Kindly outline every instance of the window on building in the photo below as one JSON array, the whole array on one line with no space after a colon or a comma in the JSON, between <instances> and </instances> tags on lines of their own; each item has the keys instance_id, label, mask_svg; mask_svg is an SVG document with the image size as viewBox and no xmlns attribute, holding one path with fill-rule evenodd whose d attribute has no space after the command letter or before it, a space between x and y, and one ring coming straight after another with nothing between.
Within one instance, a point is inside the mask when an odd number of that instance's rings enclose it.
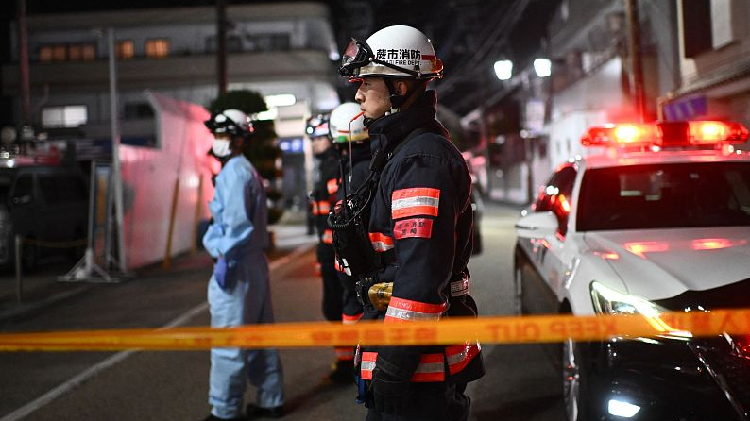
<instances>
[{"instance_id":1,"label":"window on building","mask_svg":"<svg viewBox=\"0 0 750 421\"><path fill-rule=\"evenodd\" d=\"M46 46L42 46L39 50L39 60L43 62L45 62L53 60L53 47L50 45L44 45Z\"/></svg>"},{"instance_id":2,"label":"window on building","mask_svg":"<svg viewBox=\"0 0 750 421\"><path fill-rule=\"evenodd\" d=\"M728 0L711 0L711 24L712 46L715 50L735 40L733 33L732 16L732 2Z\"/></svg>"},{"instance_id":3,"label":"window on building","mask_svg":"<svg viewBox=\"0 0 750 421\"><path fill-rule=\"evenodd\" d=\"M153 58L162 58L168 56L169 52L169 41L165 39L156 39L152 40L148 40L145 45L146 57Z\"/></svg>"},{"instance_id":4,"label":"window on building","mask_svg":"<svg viewBox=\"0 0 750 421\"><path fill-rule=\"evenodd\" d=\"M92 60L96 58L96 49L95 44L91 43L84 43L80 44L70 44L68 48L68 60Z\"/></svg>"},{"instance_id":5,"label":"window on building","mask_svg":"<svg viewBox=\"0 0 750 421\"><path fill-rule=\"evenodd\" d=\"M134 55L134 45L133 41L119 41L116 45L116 57L119 59L131 59Z\"/></svg>"},{"instance_id":6,"label":"window on building","mask_svg":"<svg viewBox=\"0 0 750 421\"><path fill-rule=\"evenodd\" d=\"M682 15L683 29L682 33L684 45L684 55L687 59L695 57L701 53L712 49L711 5L711 0L693 0L683 2L682 11Z\"/></svg>"},{"instance_id":7,"label":"window on building","mask_svg":"<svg viewBox=\"0 0 750 421\"><path fill-rule=\"evenodd\" d=\"M79 106L46 107L42 111L42 123L43 127L48 128L75 127L86 124L88 119L87 110L87 106Z\"/></svg>"},{"instance_id":8,"label":"window on building","mask_svg":"<svg viewBox=\"0 0 750 421\"><path fill-rule=\"evenodd\" d=\"M67 60L67 46L63 44L59 44L57 45L53 45L52 48L52 59L56 61L62 61Z\"/></svg>"}]
</instances>

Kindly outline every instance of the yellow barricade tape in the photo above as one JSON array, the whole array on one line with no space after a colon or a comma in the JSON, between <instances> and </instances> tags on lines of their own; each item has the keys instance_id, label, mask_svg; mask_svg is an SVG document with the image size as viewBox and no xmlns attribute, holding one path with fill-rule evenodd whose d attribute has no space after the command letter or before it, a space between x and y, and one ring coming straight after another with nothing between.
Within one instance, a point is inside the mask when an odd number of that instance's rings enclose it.
<instances>
[{"instance_id":1,"label":"yellow barricade tape","mask_svg":"<svg viewBox=\"0 0 750 421\"><path fill-rule=\"evenodd\" d=\"M536 343L560 342L570 338L579 341L591 341L606 340L615 337L652 337L666 335L678 337L719 335L725 332L731 334L750 334L750 310L735 310L730 311L663 313L656 317L646 317L638 315L608 315L588 316L554 315L513 317L452 318L439 321L389 324L363 321L353 325L325 323L299 323L252 325L235 328L187 328L108 330L0 334L0 351L91 351L133 349L148 350L195 350L223 347L263 348L268 347L310 347L359 344L366 345L406 345L457 344L476 341L485 344Z\"/></svg>"}]
</instances>

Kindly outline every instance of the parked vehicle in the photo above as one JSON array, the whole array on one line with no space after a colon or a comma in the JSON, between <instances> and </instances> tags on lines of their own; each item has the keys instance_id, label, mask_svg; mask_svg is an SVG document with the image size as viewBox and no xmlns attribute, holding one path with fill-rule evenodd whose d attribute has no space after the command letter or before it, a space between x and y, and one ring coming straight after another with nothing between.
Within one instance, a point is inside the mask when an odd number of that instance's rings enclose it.
<instances>
[{"instance_id":1,"label":"parked vehicle","mask_svg":"<svg viewBox=\"0 0 750 421\"><path fill-rule=\"evenodd\" d=\"M603 152L559 165L532 207L516 224L518 239L515 254L516 307L522 313L633 314L656 319L665 311L704 311L750 307L750 155L733 147L749 139L747 129L737 124L712 121L618 126L591 128L581 141L587 146L606 148ZM664 324L664 332L653 338L618 337L604 342L578 343L570 339L561 346L561 370L566 408L569 420L747 420L750 413L750 338L746 335L722 335L702 339Z\"/></svg>"},{"instance_id":2,"label":"parked vehicle","mask_svg":"<svg viewBox=\"0 0 750 421\"><path fill-rule=\"evenodd\" d=\"M34 267L41 256L54 253L65 253L72 258L79 258L86 246L61 248L57 247L47 247L42 243L67 243L86 238L88 215L88 191L86 179L78 168L62 166L11 166L11 161L0 161L0 266L13 264L15 257L14 237L19 233L25 240L22 250L22 259L24 267L28 270Z\"/></svg>"}]
</instances>

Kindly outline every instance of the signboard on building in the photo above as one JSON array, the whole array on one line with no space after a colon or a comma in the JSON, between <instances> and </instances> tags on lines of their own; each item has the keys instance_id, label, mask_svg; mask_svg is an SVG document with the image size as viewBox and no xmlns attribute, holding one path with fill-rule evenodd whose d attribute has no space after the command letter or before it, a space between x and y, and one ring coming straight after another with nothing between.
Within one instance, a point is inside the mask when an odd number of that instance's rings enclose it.
<instances>
[{"instance_id":1,"label":"signboard on building","mask_svg":"<svg viewBox=\"0 0 750 421\"><path fill-rule=\"evenodd\" d=\"M678 121L695 119L697 118L706 116L708 113L707 98L705 94L698 94L679 98L663 105L663 116L666 121Z\"/></svg>"}]
</instances>

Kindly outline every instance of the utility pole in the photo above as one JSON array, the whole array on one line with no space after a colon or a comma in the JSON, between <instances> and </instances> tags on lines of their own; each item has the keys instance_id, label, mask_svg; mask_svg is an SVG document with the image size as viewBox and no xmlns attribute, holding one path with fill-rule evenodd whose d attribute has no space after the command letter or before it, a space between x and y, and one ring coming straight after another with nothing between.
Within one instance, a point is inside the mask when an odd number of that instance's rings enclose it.
<instances>
[{"instance_id":1,"label":"utility pole","mask_svg":"<svg viewBox=\"0 0 750 421\"><path fill-rule=\"evenodd\" d=\"M107 31L108 42L110 86L110 95L112 166L112 175L111 180L113 191L112 196L115 214L115 230L117 237L118 261L119 269L122 274L128 274L127 259L127 253L125 241L124 218L124 203L120 160L119 155L120 137L117 74L117 65L114 35L114 29L110 27ZM108 203L108 213L111 208Z\"/></svg>"},{"instance_id":2,"label":"utility pole","mask_svg":"<svg viewBox=\"0 0 750 421\"><path fill-rule=\"evenodd\" d=\"M631 90L633 94L634 105L640 122L643 122L645 118L645 101L642 62L641 58L640 37L639 10L638 0L624 0L628 23L628 52L630 59L630 68Z\"/></svg>"},{"instance_id":3,"label":"utility pole","mask_svg":"<svg viewBox=\"0 0 750 421\"><path fill-rule=\"evenodd\" d=\"M26 15L26 0L17 0L17 13L18 35L20 82L22 107L22 126L31 126L30 95L29 65L28 58L27 34Z\"/></svg>"},{"instance_id":4,"label":"utility pole","mask_svg":"<svg viewBox=\"0 0 750 421\"><path fill-rule=\"evenodd\" d=\"M217 0L216 6L217 18L216 44L217 48L217 68L218 87L219 95L226 93L227 89L227 43L226 34L227 30L226 7L226 0Z\"/></svg>"}]
</instances>

